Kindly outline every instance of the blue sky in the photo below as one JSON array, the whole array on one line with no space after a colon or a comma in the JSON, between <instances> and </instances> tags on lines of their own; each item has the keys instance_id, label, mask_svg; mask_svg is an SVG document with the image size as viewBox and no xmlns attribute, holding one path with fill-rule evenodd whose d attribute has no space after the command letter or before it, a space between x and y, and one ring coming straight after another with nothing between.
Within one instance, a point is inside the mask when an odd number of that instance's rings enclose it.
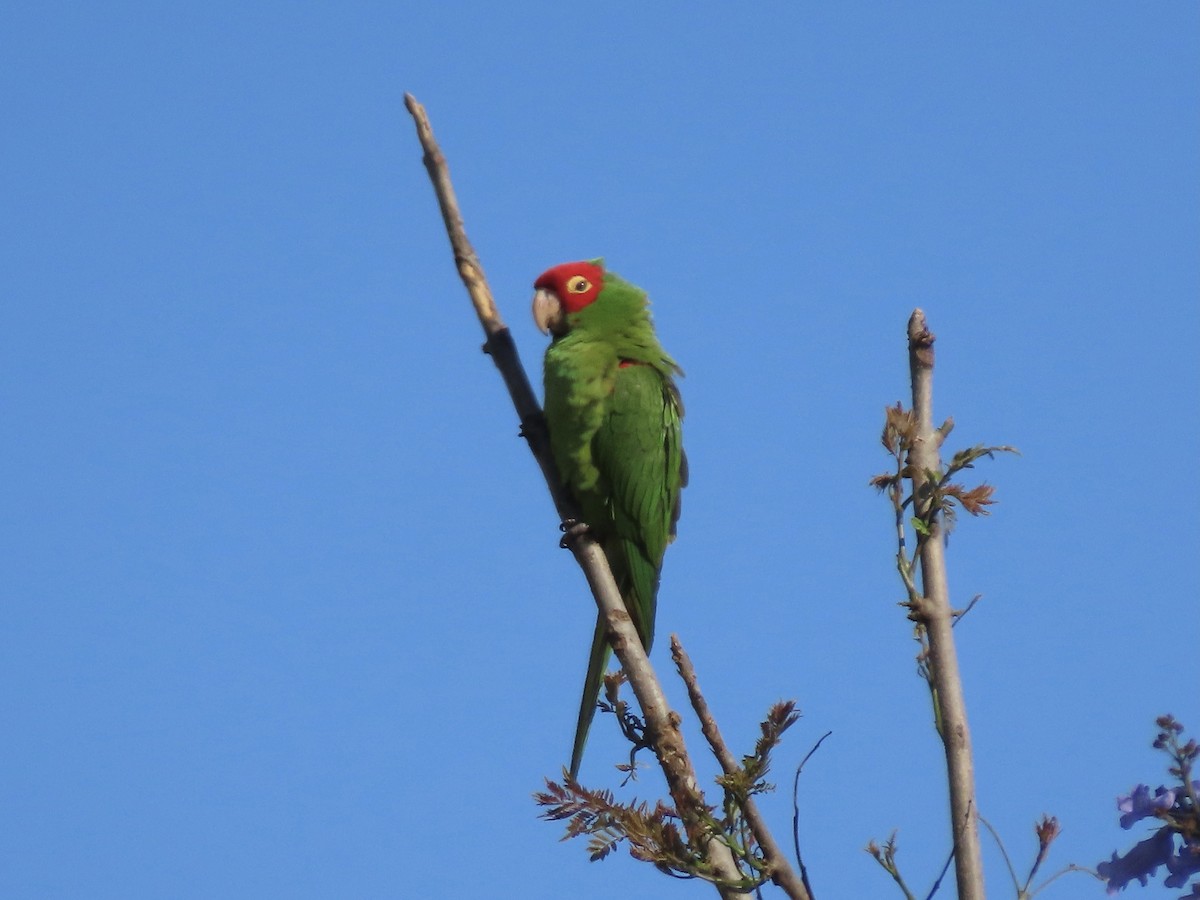
<instances>
[{"instance_id":1,"label":"blue sky","mask_svg":"<svg viewBox=\"0 0 1200 900\"><path fill-rule=\"evenodd\" d=\"M425 102L450 163L470 234L534 379L544 344L527 315L533 278L551 263L595 255L650 292L662 341L683 365L692 482L662 582L658 634L683 637L726 736L739 752L751 748L759 717L775 699L794 697L805 713L776 758L780 784L819 735L833 731L802 778L803 845L818 897L896 897L862 846L899 828L900 863L917 891L928 886L948 849L942 766L894 572L888 507L866 484L889 461L877 443L884 405L907 396L904 322L919 304L938 336L937 411L958 421L950 444L1014 443L1024 454L980 467L1001 501L990 519L962 523L948 551L954 600L984 599L958 630L983 810L1022 866L1033 856L1032 822L1053 813L1065 829L1047 867L1094 863L1141 836L1118 830L1113 799L1139 780L1159 784L1165 762L1149 749L1155 715L1170 711L1200 731L1200 509L1194 489L1200 406L1200 7L1187 3L765 4L698 11L686 4L216 4L29 4L0 14L0 252L4 561L0 671L0 894L17 897L704 897L621 855L597 865L538 818L529 796L566 761L593 614L580 572L557 546L557 522L453 267L401 93ZM587 783L616 787L620 740L601 718L583 766ZM1045 897L1102 897L1099 885L1075 875ZM984 860L993 896L1008 896L1001 859L989 841ZM791 800L777 795L763 804L786 842ZM635 792L658 797L662 782L647 769ZM652 658L669 669L665 639Z\"/></svg>"}]
</instances>

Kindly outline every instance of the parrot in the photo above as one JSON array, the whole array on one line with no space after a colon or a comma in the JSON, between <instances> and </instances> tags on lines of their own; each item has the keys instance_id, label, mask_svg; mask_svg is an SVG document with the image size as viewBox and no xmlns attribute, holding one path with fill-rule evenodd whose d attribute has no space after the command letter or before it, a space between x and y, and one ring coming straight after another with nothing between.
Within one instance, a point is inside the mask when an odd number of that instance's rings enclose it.
<instances>
[{"instance_id":1,"label":"parrot","mask_svg":"<svg viewBox=\"0 0 1200 900\"><path fill-rule=\"evenodd\" d=\"M544 356L544 410L551 452L564 485L577 504L587 529L603 550L632 621L647 652L653 644L658 587L665 550L675 537L682 491L689 477L682 442L683 404L675 380L684 373L659 343L649 314L647 293L605 268L603 259L563 263L547 270L534 281L533 317L538 330L553 337ZM602 614L595 627L572 750L570 773L576 779L611 655Z\"/></svg>"}]
</instances>

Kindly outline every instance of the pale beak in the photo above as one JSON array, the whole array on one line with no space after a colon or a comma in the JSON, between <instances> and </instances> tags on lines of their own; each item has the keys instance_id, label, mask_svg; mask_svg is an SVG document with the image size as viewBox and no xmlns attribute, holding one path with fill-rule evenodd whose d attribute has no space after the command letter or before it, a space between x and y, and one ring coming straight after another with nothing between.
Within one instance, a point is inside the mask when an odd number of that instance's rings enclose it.
<instances>
[{"instance_id":1,"label":"pale beak","mask_svg":"<svg viewBox=\"0 0 1200 900\"><path fill-rule=\"evenodd\" d=\"M532 313L535 325L544 334L562 335L567 329L566 314L557 296L553 291L544 288L537 290L533 298Z\"/></svg>"}]
</instances>

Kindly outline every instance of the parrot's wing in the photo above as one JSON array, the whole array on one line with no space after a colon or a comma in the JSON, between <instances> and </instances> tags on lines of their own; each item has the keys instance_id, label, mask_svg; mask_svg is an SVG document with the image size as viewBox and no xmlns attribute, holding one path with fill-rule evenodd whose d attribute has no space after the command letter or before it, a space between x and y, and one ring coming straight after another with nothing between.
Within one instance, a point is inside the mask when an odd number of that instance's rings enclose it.
<instances>
[{"instance_id":1,"label":"parrot's wing","mask_svg":"<svg viewBox=\"0 0 1200 900\"><path fill-rule=\"evenodd\" d=\"M593 455L605 486L613 530L605 539L605 549L626 603L647 649L653 644L658 579L665 551L674 536L681 490L687 477L681 434L682 409L674 383L650 365L636 364L620 367L604 421L593 440Z\"/></svg>"},{"instance_id":2,"label":"parrot's wing","mask_svg":"<svg viewBox=\"0 0 1200 900\"><path fill-rule=\"evenodd\" d=\"M618 369L613 394L591 448L604 490L607 520L601 524L588 522L600 538L628 611L648 651L653 641L659 574L665 549L674 536L681 489L686 484L687 472L681 437L682 407L674 383L649 365L629 365ZM603 617L598 617L585 678L571 762L571 775L576 777L602 688L611 649L607 640Z\"/></svg>"}]
</instances>

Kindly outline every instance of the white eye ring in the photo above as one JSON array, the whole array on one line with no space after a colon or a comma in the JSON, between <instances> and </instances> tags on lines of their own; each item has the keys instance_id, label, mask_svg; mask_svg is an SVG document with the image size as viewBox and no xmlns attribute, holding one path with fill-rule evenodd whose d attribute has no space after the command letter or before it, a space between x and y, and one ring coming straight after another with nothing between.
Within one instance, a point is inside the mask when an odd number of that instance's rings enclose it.
<instances>
[{"instance_id":1,"label":"white eye ring","mask_svg":"<svg viewBox=\"0 0 1200 900\"><path fill-rule=\"evenodd\" d=\"M567 280L567 289L572 293L585 293L591 288L591 284L583 275L576 275Z\"/></svg>"}]
</instances>

